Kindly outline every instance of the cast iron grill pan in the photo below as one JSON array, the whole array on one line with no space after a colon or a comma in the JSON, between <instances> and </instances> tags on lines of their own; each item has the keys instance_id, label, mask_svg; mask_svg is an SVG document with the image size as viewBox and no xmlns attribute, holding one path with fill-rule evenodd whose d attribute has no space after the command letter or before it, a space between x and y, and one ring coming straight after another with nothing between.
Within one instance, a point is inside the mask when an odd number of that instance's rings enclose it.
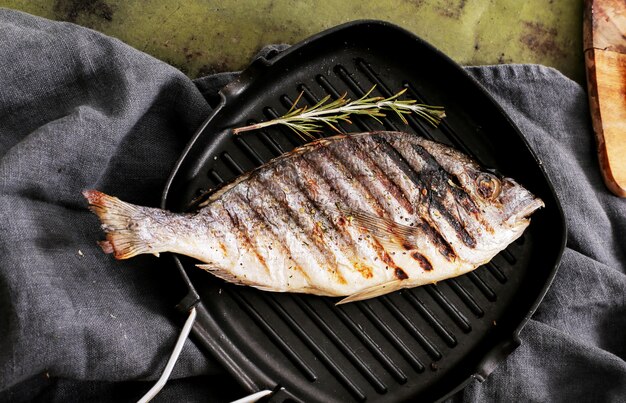
<instances>
[{"instance_id":1,"label":"cast iron grill pan","mask_svg":"<svg viewBox=\"0 0 626 403\"><path fill-rule=\"evenodd\" d=\"M541 167L517 129L482 88L456 64L428 44L401 28L379 21L357 21L326 31L278 54L255 60L235 81L222 90L222 102L193 138L181 157L164 191L162 206L174 211L186 211L201 195L303 143L289 129L272 128L235 137L227 129L283 115L302 91L302 102L311 105L329 93L335 99L345 92L354 100L376 84L375 95L389 96L406 87L406 96L434 105L445 105L447 117L437 130L410 116L408 126L391 115L380 124L370 119L355 118L352 125L340 125L341 131L402 130L452 145L474 157L477 161L519 181L544 200L546 207L535 214L525 235L493 259L489 264L461 277L364 301L335 307L336 299L304 295L271 293L225 283L194 267L192 259L174 258L190 290L182 308L196 304L199 314L193 330L196 341L214 355L247 390L275 389L272 401L292 400L309 402L439 400L459 390L473 377L482 380L519 344L518 334L542 298L554 276L565 241L564 219L555 194Z\"/></svg>"}]
</instances>

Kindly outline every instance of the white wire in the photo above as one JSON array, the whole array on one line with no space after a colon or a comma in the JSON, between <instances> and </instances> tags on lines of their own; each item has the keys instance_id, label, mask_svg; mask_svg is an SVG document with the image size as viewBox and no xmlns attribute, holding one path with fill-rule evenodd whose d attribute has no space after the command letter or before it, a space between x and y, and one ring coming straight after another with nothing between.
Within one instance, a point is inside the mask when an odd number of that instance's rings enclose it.
<instances>
[{"instance_id":1,"label":"white wire","mask_svg":"<svg viewBox=\"0 0 626 403\"><path fill-rule=\"evenodd\" d=\"M263 397L264 397L273 393L273 391L269 390L263 390L242 398L232 402L230 403L252 403L256 402Z\"/></svg>"},{"instance_id":2,"label":"white wire","mask_svg":"<svg viewBox=\"0 0 626 403\"><path fill-rule=\"evenodd\" d=\"M183 348L185 342L188 337L197 314L195 307L191 308L189 316L182 329L173 351L161 376L156 383L137 403L146 403L153 399L161 390L165 385Z\"/></svg>"}]
</instances>

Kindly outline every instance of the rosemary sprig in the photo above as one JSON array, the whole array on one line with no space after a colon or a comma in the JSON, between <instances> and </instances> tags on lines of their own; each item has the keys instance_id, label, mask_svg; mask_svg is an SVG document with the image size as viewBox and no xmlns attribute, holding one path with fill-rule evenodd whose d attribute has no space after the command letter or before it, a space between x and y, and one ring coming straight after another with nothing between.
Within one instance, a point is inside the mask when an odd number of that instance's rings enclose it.
<instances>
[{"instance_id":1,"label":"rosemary sprig","mask_svg":"<svg viewBox=\"0 0 626 403\"><path fill-rule=\"evenodd\" d=\"M404 116L413 113L422 118L432 125L436 127L445 116L444 108L440 106L432 106L418 103L414 100L403 100L397 99L406 92L406 88L387 98L381 97L369 97L376 87L374 85L365 95L354 101L348 99L345 93L338 99L330 101L330 94L311 107L306 106L296 107L303 94L301 92L286 114L278 118L263 122L233 129L234 134L255 130L279 124L287 126L304 140L315 138L315 133L321 132L324 124L335 131L340 132L336 125L340 122L352 123L349 118L352 115L363 115L371 117L381 123L381 118L386 116L384 111L394 112L405 124L409 123Z\"/></svg>"}]
</instances>

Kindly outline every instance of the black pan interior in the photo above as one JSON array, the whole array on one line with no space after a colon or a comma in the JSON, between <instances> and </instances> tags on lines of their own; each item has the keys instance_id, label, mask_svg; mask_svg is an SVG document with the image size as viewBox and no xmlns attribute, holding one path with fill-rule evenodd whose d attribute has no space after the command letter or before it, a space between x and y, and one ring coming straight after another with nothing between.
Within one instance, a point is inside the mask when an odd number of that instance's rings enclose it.
<instances>
[{"instance_id":1,"label":"black pan interior","mask_svg":"<svg viewBox=\"0 0 626 403\"><path fill-rule=\"evenodd\" d=\"M357 303L334 307L335 299L302 295L269 293L225 283L194 267L192 260L176 257L176 263L190 291L183 305L196 304L200 314L193 330L196 341L214 355L248 390L277 389L273 401L403 401L409 399L424 401L442 399L465 385L473 377L483 380L519 343L518 334L539 303L554 276L565 242L564 220L557 198L540 164L513 123L475 81L450 59L412 34L390 24L377 21L357 21L326 31L281 53L258 59L222 92L222 102L186 148L164 192L162 206L174 211L187 211L196 198L304 142L287 129L272 128L235 137L228 129L283 115L302 91L302 103L313 104L329 93L334 99L344 93L354 100L376 84L375 95L389 96L401 89L408 88L405 96L446 108L447 117L437 130L416 118L410 117L408 126L392 115L381 124L369 119L354 119L353 125L340 125L341 131L402 130L452 145L484 164L518 180L545 201L546 207L535 214L526 233L487 265L458 278Z\"/></svg>"}]
</instances>

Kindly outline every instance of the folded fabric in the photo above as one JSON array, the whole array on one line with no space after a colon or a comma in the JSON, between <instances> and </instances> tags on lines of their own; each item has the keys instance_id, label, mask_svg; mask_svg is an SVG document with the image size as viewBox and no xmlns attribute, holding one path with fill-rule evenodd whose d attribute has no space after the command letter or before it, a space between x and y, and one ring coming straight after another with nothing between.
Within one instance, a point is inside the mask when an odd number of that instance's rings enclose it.
<instances>
[{"instance_id":1,"label":"folded fabric","mask_svg":"<svg viewBox=\"0 0 626 403\"><path fill-rule=\"evenodd\" d=\"M193 81L172 67L111 38L71 24L50 21L9 10L0 11L0 133L0 400L115 400L139 397L150 385L137 381L157 379L163 368L184 320L174 309L185 291L170 261L149 256L118 263L102 253L95 242L103 237L96 218L87 210L81 191L93 187L140 205L157 206L166 179L184 146L218 101L218 90L237 75L227 72ZM604 186L599 173L584 89L555 70L532 64L467 68L470 73L491 93L520 128L548 172L563 205L568 226L568 243L558 275L542 304L521 334L522 344L483 384L474 383L452 399L456 401L618 401L626 396L626 249L623 238L626 233L626 202L611 195ZM221 401L243 394L209 355L187 342L164 396L190 401L205 400ZM118 391L123 383L134 389L128 395ZM228 385L229 392L215 391Z\"/></svg>"},{"instance_id":2,"label":"folded fabric","mask_svg":"<svg viewBox=\"0 0 626 403\"><path fill-rule=\"evenodd\" d=\"M563 207L568 229L568 240L557 275L545 298L521 334L522 345L495 370L483 384L474 383L456 398L465 401L535 401L539 402L578 401L618 402L626 397L626 268L626 201L613 196L603 184L598 165L585 92L580 86L553 69L539 66L509 66L468 69L494 97L518 126L541 161L553 184Z\"/></svg>"},{"instance_id":3,"label":"folded fabric","mask_svg":"<svg viewBox=\"0 0 626 403\"><path fill-rule=\"evenodd\" d=\"M108 381L154 379L163 368L179 332L182 319L173 308L185 293L168 260L148 258L120 264L102 253L94 242L102 236L96 217L87 210L81 189L98 188L142 204L157 205L165 181L183 147L212 109L196 85L179 71L116 40L72 24L54 22L7 10L0 10L0 202L0 391L34 377ZM219 373L221 368L188 342L173 373L174 377Z\"/></svg>"}]
</instances>

